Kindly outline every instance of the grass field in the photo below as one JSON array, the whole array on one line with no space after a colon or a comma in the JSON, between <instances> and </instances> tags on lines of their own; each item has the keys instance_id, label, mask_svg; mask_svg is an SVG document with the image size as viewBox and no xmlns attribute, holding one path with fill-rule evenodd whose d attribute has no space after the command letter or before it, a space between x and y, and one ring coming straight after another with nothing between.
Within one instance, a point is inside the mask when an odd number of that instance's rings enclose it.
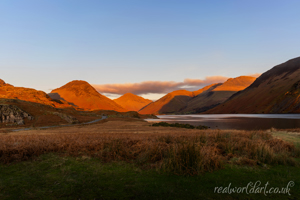
<instances>
[{"instance_id":1,"label":"grass field","mask_svg":"<svg viewBox=\"0 0 300 200\"><path fill-rule=\"evenodd\" d=\"M300 195L300 169L299 165L300 149L296 143L286 142L282 139L293 141L290 137L298 133L270 131L200 130L169 127L153 127L141 120L111 118L98 124L41 130L33 130L14 133L1 133L0 141L0 199L297 199ZM227 187L231 182L231 187L245 187L250 182L261 181L263 186L268 182L268 187L286 187L291 180L295 183L294 187L290 187L290 194L233 194L220 194L214 193L216 187Z\"/></svg>"},{"instance_id":2,"label":"grass field","mask_svg":"<svg viewBox=\"0 0 300 200\"><path fill-rule=\"evenodd\" d=\"M223 169L210 173L206 173L196 176L180 176L158 172L155 170L143 170L135 165L122 162L101 163L98 159L86 157L64 157L53 154L47 154L40 157L34 161L28 161L7 165L0 165L0 199L90 199L197 199L298 199L300 194L300 177L299 168L287 166L275 166L269 169L254 167L248 167L229 165ZM227 186L231 183L232 187L245 187L250 181L255 182L259 180L265 185L268 181L270 187L286 187L289 181L295 181L295 186L290 189L291 197L287 194L255 194L218 194L214 193L214 187Z\"/></svg>"}]
</instances>

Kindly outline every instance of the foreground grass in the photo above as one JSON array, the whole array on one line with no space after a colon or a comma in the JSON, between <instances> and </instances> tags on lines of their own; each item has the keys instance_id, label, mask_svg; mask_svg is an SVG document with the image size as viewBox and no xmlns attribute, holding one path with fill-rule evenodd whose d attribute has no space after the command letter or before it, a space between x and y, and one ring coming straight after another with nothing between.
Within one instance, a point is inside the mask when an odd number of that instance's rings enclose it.
<instances>
[{"instance_id":1,"label":"foreground grass","mask_svg":"<svg viewBox=\"0 0 300 200\"><path fill-rule=\"evenodd\" d=\"M129 132L112 134L106 133L101 134L93 133L54 134L50 135L0 135L0 162L8 164L17 161L25 161L47 153L61 153L71 156L88 156L96 158L106 162L117 161L124 161L130 163L134 163L144 168L151 168L180 175L196 175L205 172L212 172L224 168L225 164L247 165L254 166L279 165L295 166L299 165L300 149L293 144L273 137L268 133L260 131L251 132L241 131L200 130L191 132L185 131L176 133L170 132L166 134L153 133L143 134L133 134Z\"/></svg>"},{"instance_id":2,"label":"foreground grass","mask_svg":"<svg viewBox=\"0 0 300 200\"><path fill-rule=\"evenodd\" d=\"M139 133L137 123L132 126L127 125L119 128L123 131L115 132L100 131L105 125L94 125L87 127L82 127L62 134L63 129L59 132L46 135L42 130L36 134L0 135L0 199L264 199L297 199L299 195L300 176L299 169L300 148L294 143L287 142L265 131L203 130L195 130L147 126L147 132ZM291 196L284 194L243 194L214 194L215 187L227 187L231 182L231 188L238 187L245 187L250 182L261 181L262 185L269 183L269 187L286 187L289 181L295 181L295 186L290 188Z\"/></svg>"},{"instance_id":3,"label":"foreground grass","mask_svg":"<svg viewBox=\"0 0 300 200\"><path fill-rule=\"evenodd\" d=\"M274 166L269 169L261 167L241 167L228 165L223 169L210 173L206 173L195 176L179 176L163 173L153 170L142 170L135 165L122 162L102 163L99 159L86 157L63 157L56 154L45 154L32 161L28 161L13 163L8 165L0 164L0 199L297 199L300 194L300 178L299 167L283 166ZM295 181L295 186L290 189L291 196L284 194L269 194L266 196L262 194L214 194L214 187L227 186L231 183L231 187L245 187L250 181L255 182L259 180L263 185L268 182L270 187L286 187L289 181Z\"/></svg>"}]
</instances>

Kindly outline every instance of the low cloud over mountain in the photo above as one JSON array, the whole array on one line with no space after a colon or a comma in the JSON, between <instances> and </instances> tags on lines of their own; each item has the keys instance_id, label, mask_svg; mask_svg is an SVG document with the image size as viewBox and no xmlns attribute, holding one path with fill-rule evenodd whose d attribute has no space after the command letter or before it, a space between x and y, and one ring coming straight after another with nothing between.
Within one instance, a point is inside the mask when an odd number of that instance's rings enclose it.
<instances>
[{"instance_id":1,"label":"low cloud over mountain","mask_svg":"<svg viewBox=\"0 0 300 200\"><path fill-rule=\"evenodd\" d=\"M192 90L199 89L196 87L201 87L214 83L225 82L228 78L229 77L219 76L210 76L202 80L200 79L186 79L182 82L166 81L148 81L137 83L112 84L94 85L93 86L98 92L103 93L121 94L120 95L127 93L132 93L138 95L140 95L152 93L168 93L172 91L181 89L182 88L191 88Z\"/></svg>"}]
</instances>

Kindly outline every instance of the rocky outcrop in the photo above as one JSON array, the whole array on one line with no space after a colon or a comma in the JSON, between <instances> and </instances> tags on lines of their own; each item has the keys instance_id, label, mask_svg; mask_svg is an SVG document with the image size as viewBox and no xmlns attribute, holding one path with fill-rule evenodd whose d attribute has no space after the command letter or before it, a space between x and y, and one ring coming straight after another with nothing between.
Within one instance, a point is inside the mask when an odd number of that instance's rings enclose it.
<instances>
[{"instance_id":1,"label":"rocky outcrop","mask_svg":"<svg viewBox=\"0 0 300 200\"><path fill-rule=\"evenodd\" d=\"M24 123L24 118L28 118L26 119L31 120L34 118L32 116L27 113L16 106L12 105L7 105L3 104L5 105L0 105L0 122L3 123L14 123L19 125L23 125Z\"/></svg>"},{"instance_id":2,"label":"rocky outcrop","mask_svg":"<svg viewBox=\"0 0 300 200\"><path fill-rule=\"evenodd\" d=\"M71 124L75 124L79 123L79 120L73 116L68 115L63 113L55 112L50 113L56 115L60 117L64 120Z\"/></svg>"}]
</instances>

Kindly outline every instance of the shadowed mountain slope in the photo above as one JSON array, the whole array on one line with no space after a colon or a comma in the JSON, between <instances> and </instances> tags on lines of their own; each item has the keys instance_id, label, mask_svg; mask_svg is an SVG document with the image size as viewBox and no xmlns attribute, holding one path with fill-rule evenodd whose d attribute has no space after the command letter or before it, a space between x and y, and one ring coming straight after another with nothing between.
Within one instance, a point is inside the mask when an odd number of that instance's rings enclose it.
<instances>
[{"instance_id":1,"label":"shadowed mountain slope","mask_svg":"<svg viewBox=\"0 0 300 200\"><path fill-rule=\"evenodd\" d=\"M182 113L200 113L210 109L225 101L238 91L242 90L246 88L254 82L256 78L252 77L244 76L240 76L240 77L228 79L225 83L221 84L216 84L211 87L205 91L195 97L188 102L186 108L182 109Z\"/></svg>"},{"instance_id":2,"label":"shadowed mountain slope","mask_svg":"<svg viewBox=\"0 0 300 200\"><path fill-rule=\"evenodd\" d=\"M254 82L248 88L233 95L229 100L214 108L205 113L300 113L300 57L298 57L276 66L264 73Z\"/></svg>"},{"instance_id":3,"label":"shadowed mountain slope","mask_svg":"<svg viewBox=\"0 0 300 200\"><path fill-rule=\"evenodd\" d=\"M209 91L213 89L218 86L222 85L222 83L215 83L210 85L209 85L202 88L198 90L193 92L194 96L196 96L206 91Z\"/></svg>"},{"instance_id":4,"label":"shadowed mountain slope","mask_svg":"<svg viewBox=\"0 0 300 200\"><path fill-rule=\"evenodd\" d=\"M138 111L142 108L146 106L152 102L151 100L142 98L142 97L135 95L131 93L127 93L122 96L114 100L116 103L124 108L129 111Z\"/></svg>"},{"instance_id":5,"label":"shadowed mountain slope","mask_svg":"<svg viewBox=\"0 0 300 200\"><path fill-rule=\"evenodd\" d=\"M250 85L256 78L245 76L240 77L228 79L225 83L218 83L212 84L201 89L193 92L188 91L184 90L180 90L169 93L157 101L150 104L139 111L139 113L144 114L158 114L189 113L197 113L205 111L225 101L235 93L240 90L244 89Z\"/></svg>"},{"instance_id":6,"label":"shadowed mountain slope","mask_svg":"<svg viewBox=\"0 0 300 200\"><path fill-rule=\"evenodd\" d=\"M152 103L140 110L139 113L144 114L157 114L170 113L177 112L184 107L185 107L186 103L187 102L194 96L193 92L192 92L185 90L179 90L169 93L158 100Z\"/></svg>"},{"instance_id":7,"label":"shadowed mountain slope","mask_svg":"<svg viewBox=\"0 0 300 200\"><path fill-rule=\"evenodd\" d=\"M58 99L62 99L75 105L79 108L86 110L113 110L121 112L126 112L126 109L123 108L112 100L102 95L93 88L90 84L85 81L83 81L76 80L70 82L63 86L59 88L52 90L50 94L53 98Z\"/></svg>"}]
</instances>

